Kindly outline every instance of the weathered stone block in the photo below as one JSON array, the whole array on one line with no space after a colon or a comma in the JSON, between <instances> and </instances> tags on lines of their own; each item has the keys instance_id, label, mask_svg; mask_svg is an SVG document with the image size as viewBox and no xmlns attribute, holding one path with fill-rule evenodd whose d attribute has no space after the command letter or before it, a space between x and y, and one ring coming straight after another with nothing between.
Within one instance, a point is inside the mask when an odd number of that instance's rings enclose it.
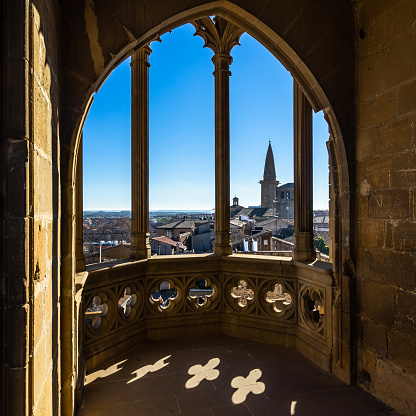
<instances>
[{"instance_id":1,"label":"weathered stone block","mask_svg":"<svg viewBox=\"0 0 416 416\"><path fill-rule=\"evenodd\" d=\"M382 248L384 245L385 232L384 234L385 224L384 220L358 220L358 243L359 247L375 247Z\"/></svg>"},{"instance_id":2,"label":"weathered stone block","mask_svg":"<svg viewBox=\"0 0 416 416\"><path fill-rule=\"evenodd\" d=\"M358 207L357 217L361 219L365 219L369 217L369 197L363 197L359 196L357 199L357 209Z\"/></svg>"},{"instance_id":3,"label":"weathered stone block","mask_svg":"<svg viewBox=\"0 0 416 416\"><path fill-rule=\"evenodd\" d=\"M409 251L414 252L416 245L416 223L413 221L403 221L398 220L394 221L386 221L385 247L390 248L396 250L405 251Z\"/></svg>"},{"instance_id":4,"label":"weathered stone block","mask_svg":"<svg viewBox=\"0 0 416 416\"><path fill-rule=\"evenodd\" d=\"M27 238L28 232L29 220L24 218L8 218L6 221L6 234L15 238L8 238L7 259L5 259L8 273L6 282L7 298L7 303L10 305L16 305L19 307L27 302L28 298L29 283L27 263L26 260L28 240Z\"/></svg>"},{"instance_id":5,"label":"weathered stone block","mask_svg":"<svg viewBox=\"0 0 416 416\"><path fill-rule=\"evenodd\" d=\"M375 219L406 219L410 216L409 201L409 191L401 189L393 189L391 190L374 190L370 192L369 203L369 216Z\"/></svg>"},{"instance_id":6,"label":"weathered stone block","mask_svg":"<svg viewBox=\"0 0 416 416\"><path fill-rule=\"evenodd\" d=\"M373 394L374 388L375 369L376 361L375 356L371 353L363 348L359 346L357 349L357 384L362 388Z\"/></svg>"},{"instance_id":7,"label":"weathered stone block","mask_svg":"<svg viewBox=\"0 0 416 416\"><path fill-rule=\"evenodd\" d=\"M409 293L402 290L396 290L396 328L405 334L413 337L416 339L416 293Z\"/></svg>"},{"instance_id":8,"label":"weathered stone block","mask_svg":"<svg viewBox=\"0 0 416 416\"><path fill-rule=\"evenodd\" d=\"M414 117L402 117L402 118L394 120L384 125L379 128L378 142L377 151L379 155L389 155L406 151L411 149L413 145L412 133L414 120Z\"/></svg>"},{"instance_id":9,"label":"weathered stone block","mask_svg":"<svg viewBox=\"0 0 416 416\"><path fill-rule=\"evenodd\" d=\"M36 346L33 356L33 370L36 375L34 379L34 388L33 393L35 402L39 398L45 382L47 376L46 367L45 345L46 341L45 337L43 335Z\"/></svg>"},{"instance_id":10,"label":"weathered stone block","mask_svg":"<svg viewBox=\"0 0 416 416\"><path fill-rule=\"evenodd\" d=\"M410 253L402 252L391 250L386 250L374 248L365 248L363 254L363 264L365 276L374 280L397 287L400 287L411 291L415 286L415 282L416 258Z\"/></svg>"},{"instance_id":11,"label":"weathered stone block","mask_svg":"<svg viewBox=\"0 0 416 416\"><path fill-rule=\"evenodd\" d=\"M6 361L9 367L14 368L24 367L27 365L28 357L28 346L29 340L27 336L28 330L28 306L25 305L20 307L9 307L6 311L6 318L10 329L6 341L7 348L6 351Z\"/></svg>"},{"instance_id":12,"label":"weathered stone block","mask_svg":"<svg viewBox=\"0 0 416 416\"><path fill-rule=\"evenodd\" d=\"M7 398L7 407L9 415L23 415L27 414L28 403L29 381L28 367L14 368L9 367L6 369L7 375L6 373L8 392L10 393Z\"/></svg>"},{"instance_id":13,"label":"weathered stone block","mask_svg":"<svg viewBox=\"0 0 416 416\"><path fill-rule=\"evenodd\" d=\"M374 354L378 357L383 358L387 358L387 332L385 327L363 318L362 323L362 337L363 347Z\"/></svg>"},{"instance_id":14,"label":"weathered stone block","mask_svg":"<svg viewBox=\"0 0 416 416\"><path fill-rule=\"evenodd\" d=\"M416 107L416 79L410 82L402 85L398 87L398 94L397 99L398 113L399 115L414 111Z\"/></svg>"},{"instance_id":15,"label":"weathered stone block","mask_svg":"<svg viewBox=\"0 0 416 416\"><path fill-rule=\"evenodd\" d=\"M52 400L53 394L52 373L48 371L46 380L41 380L45 382L44 383L42 391L40 396L34 398L36 405L36 410L33 416L53 415L53 404Z\"/></svg>"},{"instance_id":16,"label":"weathered stone block","mask_svg":"<svg viewBox=\"0 0 416 416\"><path fill-rule=\"evenodd\" d=\"M407 188L412 189L416 187L416 152L413 150L411 150L406 152L399 155L394 156L391 160L391 164L390 181L389 186L392 188ZM416 126L416 120L415 122L415 128Z\"/></svg>"},{"instance_id":17,"label":"weathered stone block","mask_svg":"<svg viewBox=\"0 0 416 416\"><path fill-rule=\"evenodd\" d=\"M377 126L371 126L373 127L368 127L357 131L357 161L360 162L368 158L374 158L377 154L378 130Z\"/></svg>"},{"instance_id":18,"label":"weathered stone block","mask_svg":"<svg viewBox=\"0 0 416 416\"><path fill-rule=\"evenodd\" d=\"M53 208L53 167L50 160L44 158L39 152L35 152L34 157L34 163L37 176L34 185L37 198L34 208L34 215L40 214L45 215L50 218L52 218Z\"/></svg>"},{"instance_id":19,"label":"weathered stone block","mask_svg":"<svg viewBox=\"0 0 416 416\"><path fill-rule=\"evenodd\" d=\"M7 77L7 83L6 90L7 102L6 137L21 138L29 138L29 69L28 60L21 58L8 58L6 65Z\"/></svg>"},{"instance_id":20,"label":"weathered stone block","mask_svg":"<svg viewBox=\"0 0 416 416\"><path fill-rule=\"evenodd\" d=\"M34 117L36 121L34 129L34 142L37 148L39 148L42 156L51 159L52 145L52 111L50 101L50 97L44 95L44 91L38 83L34 88ZM46 91L48 91L48 86L45 85Z\"/></svg>"},{"instance_id":21,"label":"weathered stone block","mask_svg":"<svg viewBox=\"0 0 416 416\"><path fill-rule=\"evenodd\" d=\"M363 281L358 308L361 315L362 316L377 323L388 326L393 325L395 313L394 308L394 289L391 287L377 282L369 281Z\"/></svg>"},{"instance_id":22,"label":"weathered stone block","mask_svg":"<svg viewBox=\"0 0 416 416\"><path fill-rule=\"evenodd\" d=\"M416 412L416 396L414 393L414 387L416 384L416 377L413 375L403 371L403 369L388 361L381 360L377 360L376 368L375 387L376 396L381 400L399 411L401 415L408 416L413 416Z\"/></svg>"},{"instance_id":23,"label":"weathered stone block","mask_svg":"<svg viewBox=\"0 0 416 416\"><path fill-rule=\"evenodd\" d=\"M396 103L396 95L395 91L388 91L358 105L357 124L357 128L362 128L367 127L385 122L394 118Z\"/></svg>"},{"instance_id":24,"label":"weathered stone block","mask_svg":"<svg viewBox=\"0 0 416 416\"><path fill-rule=\"evenodd\" d=\"M400 366L404 370L409 371L416 375L416 338L405 335L393 329L388 332L389 341L388 348L388 358L393 361L396 365Z\"/></svg>"},{"instance_id":25,"label":"weathered stone block","mask_svg":"<svg viewBox=\"0 0 416 416\"><path fill-rule=\"evenodd\" d=\"M33 340L35 348L36 349L40 340L43 335L45 322L44 321L44 315L43 311L44 305L44 297L42 293L38 293L35 297L33 302L34 308L34 315L36 318L34 321L33 336Z\"/></svg>"},{"instance_id":26,"label":"weathered stone block","mask_svg":"<svg viewBox=\"0 0 416 416\"><path fill-rule=\"evenodd\" d=\"M416 44L416 30L413 23L406 35L406 41L403 41L403 35L399 37L390 42L388 50L386 51L383 68L383 71L385 75L385 87L388 88L394 87L413 78L416 72L416 48L412 47ZM404 27L402 31L406 31Z\"/></svg>"},{"instance_id":27,"label":"weathered stone block","mask_svg":"<svg viewBox=\"0 0 416 416\"><path fill-rule=\"evenodd\" d=\"M27 140L23 139L5 139L5 158L6 168L9 173L6 178L6 194L5 213L7 217L25 217L27 214L27 206L26 208L27 196L26 192L27 184L28 168L29 148L29 144Z\"/></svg>"}]
</instances>

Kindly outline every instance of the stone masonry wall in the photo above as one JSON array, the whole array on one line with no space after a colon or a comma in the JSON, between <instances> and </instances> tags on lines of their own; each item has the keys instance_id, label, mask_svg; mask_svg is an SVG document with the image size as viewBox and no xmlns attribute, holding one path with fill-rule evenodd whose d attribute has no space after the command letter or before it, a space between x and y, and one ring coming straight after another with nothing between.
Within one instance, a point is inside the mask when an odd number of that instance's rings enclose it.
<instances>
[{"instance_id":1,"label":"stone masonry wall","mask_svg":"<svg viewBox=\"0 0 416 416\"><path fill-rule=\"evenodd\" d=\"M58 23L56 2L47 0L28 1L18 0L6 0L1 7L3 20L1 57L2 61L1 81L6 88L2 104L1 153L2 157L1 208L2 233L1 238L1 274L0 278L2 342L1 350L0 413L18 415L58 415L59 403L59 269L60 265L59 254L59 188L58 73Z\"/></svg>"},{"instance_id":2,"label":"stone masonry wall","mask_svg":"<svg viewBox=\"0 0 416 416\"><path fill-rule=\"evenodd\" d=\"M59 115L58 106L59 102L58 63L59 50L57 46L59 29L57 3L51 0L39 0L32 3L31 37L33 35L31 48L33 124L32 138L33 146L32 150L33 176L32 190L33 194L32 218L33 226L33 261L32 265L33 293L33 356L31 365L33 366L33 396L30 404L34 415L51 415L58 414L60 406L59 389L59 336L60 258L60 196L59 165Z\"/></svg>"},{"instance_id":3,"label":"stone masonry wall","mask_svg":"<svg viewBox=\"0 0 416 416\"><path fill-rule=\"evenodd\" d=\"M373 394L405 415L416 415L416 398L414 391L416 384L416 208L415 199L416 173L416 3L412 0L386 0L382 1L356 1L356 94L357 141L356 146L357 172L356 182L357 204L356 208L357 262L358 354L358 383Z\"/></svg>"}]
</instances>

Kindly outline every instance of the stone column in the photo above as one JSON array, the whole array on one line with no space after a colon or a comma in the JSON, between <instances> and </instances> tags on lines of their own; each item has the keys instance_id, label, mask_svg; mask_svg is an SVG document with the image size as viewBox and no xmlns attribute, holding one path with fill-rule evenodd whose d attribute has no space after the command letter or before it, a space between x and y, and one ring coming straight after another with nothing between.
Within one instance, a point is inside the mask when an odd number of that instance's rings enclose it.
<instances>
[{"instance_id":1,"label":"stone column","mask_svg":"<svg viewBox=\"0 0 416 416\"><path fill-rule=\"evenodd\" d=\"M132 173L131 182L131 188L132 190L131 201L132 206L131 211L131 257L138 259L145 259L150 257L151 251L149 241L149 130L149 78L148 69L150 65L148 61L149 56L152 51L149 46L144 46L133 54L131 60L131 169Z\"/></svg>"},{"instance_id":2,"label":"stone column","mask_svg":"<svg viewBox=\"0 0 416 416\"><path fill-rule=\"evenodd\" d=\"M234 46L239 44L238 40L244 31L230 22L216 15L213 19L207 17L191 22L196 29L196 34L203 38L206 46L213 50L214 54L212 60L215 67L214 75L215 79L215 238L214 255L232 255L232 247L230 239L230 139L229 112L229 78L231 74L228 67L232 62L231 51Z\"/></svg>"},{"instance_id":3,"label":"stone column","mask_svg":"<svg viewBox=\"0 0 416 416\"><path fill-rule=\"evenodd\" d=\"M303 261L312 261L316 259L316 254L313 243L313 181L312 158L312 108L297 82L294 79L294 187L294 218L295 246L293 254L293 259Z\"/></svg>"},{"instance_id":4,"label":"stone column","mask_svg":"<svg viewBox=\"0 0 416 416\"><path fill-rule=\"evenodd\" d=\"M214 76L215 78L215 221L215 239L214 254L219 255L228 255L232 254L232 247L230 237L230 136L229 113L229 78L231 74L229 70L229 65L233 62L230 54L218 53L213 56L212 60L215 66Z\"/></svg>"},{"instance_id":5,"label":"stone column","mask_svg":"<svg viewBox=\"0 0 416 416\"><path fill-rule=\"evenodd\" d=\"M83 153L83 135L81 135L77 159L76 176L76 273L81 272L85 270L85 260L83 254L83 159L82 161Z\"/></svg>"}]
</instances>

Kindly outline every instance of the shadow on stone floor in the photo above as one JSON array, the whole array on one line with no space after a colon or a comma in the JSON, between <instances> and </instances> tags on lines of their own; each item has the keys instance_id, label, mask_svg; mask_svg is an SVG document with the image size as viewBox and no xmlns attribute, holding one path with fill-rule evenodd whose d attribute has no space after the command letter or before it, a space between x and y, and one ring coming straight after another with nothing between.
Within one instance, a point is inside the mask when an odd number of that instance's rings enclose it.
<instances>
[{"instance_id":1,"label":"shadow on stone floor","mask_svg":"<svg viewBox=\"0 0 416 416\"><path fill-rule=\"evenodd\" d=\"M178 415L219 416L224 415L281 416L391 416L399 416L367 393L356 387L349 387L334 376L321 370L293 349L252 342L230 337L223 336L163 342L148 342L118 357L87 376L86 397L83 406L77 411L77 416L113 416L124 415L151 416Z\"/></svg>"}]
</instances>

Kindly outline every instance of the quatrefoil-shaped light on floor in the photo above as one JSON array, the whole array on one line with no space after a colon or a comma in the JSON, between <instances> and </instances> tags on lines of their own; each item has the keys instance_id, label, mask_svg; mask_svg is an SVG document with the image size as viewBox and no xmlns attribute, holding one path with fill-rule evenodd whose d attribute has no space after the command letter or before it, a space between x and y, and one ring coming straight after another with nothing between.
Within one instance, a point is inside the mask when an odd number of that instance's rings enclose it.
<instances>
[{"instance_id":1,"label":"quatrefoil-shaped light on floor","mask_svg":"<svg viewBox=\"0 0 416 416\"><path fill-rule=\"evenodd\" d=\"M239 404L243 403L246 399L249 393L258 394L262 394L265 390L265 385L263 382L259 382L258 379L261 377L262 373L260 369L253 369L246 378L240 376L233 379L231 383L231 387L237 389L232 396L232 400L233 404Z\"/></svg>"},{"instance_id":2,"label":"quatrefoil-shaped light on floor","mask_svg":"<svg viewBox=\"0 0 416 416\"><path fill-rule=\"evenodd\" d=\"M131 293L131 291L130 287L126 287L123 296L119 299L118 304L118 309L123 312L124 316L127 317L130 315L131 311L131 306L135 305L137 301L137 295Z\"/></svg>"},{"instance_id":3,"label":"quatrefoil-shaped light on floor","mask_svg":"<svg viewBox=\"0 0 416 416\"><path fill-rule=\"evenodd\" d=\"M159 302L159 307L162 309L167 309L170 305L172 300L176 299L178 295L178 291L175 289L171 289L170 287L170 283L166 281L162 281L160 285L160 289L155 290L151 295L151 299L155 302Z\"/></svg>"},{"instance_id":4,"label":"quatrefoil-shaped light on floor","mask_svg":"<svg viewBox=\"0 0 416 416\"><path fill-rule=\"evenodd\" d=\"M198 364L193 366L189 368L188 373L190 375L194 375L185 383L185 388L189 389L198 386L201 381L205 379L211 381L217 379L220 373L219 370L215 369L220 363L220 358L214 358L209 360L207 364L203 366Z\"/></svg>"},{"instance_id":5,"label":"quatrefoil-shaped light on floor","mask_svg":"<svg viewBox=\"0 0 416 416\"><path fill-rule=\"evenodd\" d=\"M101 297L97 295L93 297L92 304L85 312L85 319L87 322L91 322L93 329L97 329L101 323L101 317L106 315L108 311L108 306L106 303L102 303Z\"/></svg>"},{"instance_id":6,"label":"quatrefoil-shaped light on floor","mask_svg":"<svg viewBox=\"0 0 416 416\"><path fill-rule=\"evenodd\" d=\"M204 306L206 303L208 298L212 296L214 293L214 289L211 287L207 287L207 282L203 279L199 279L196 284L196 287L189 290L189 298L194 299L196 299L196 305L199 307Z\"/></svg>"},{"instance_id":7,"label":"quatrefoil-shaped light on floor","mask_svg":"<svg viewBox=\"0 0 416 416\"><path fill-rule=\"evenodd\" d=\"M254 292L253 290L248 288L245 280L240 280L238 286L232 288L231 295L232 296L239 299L238 304L241 308L247 306L247 302L248 300L252 300L254 297Z\"/></svg>"},{"instance_id":8,"label":"quatrefoil-shaped light on floor","mask_svg":"<svg viewBox=\"0 0 416 416\"><path fill-rule=\"evenodd\" d=\"M283 287L280 283L276 283L273 291L268 291L266 294L266 301L270 303L274 303L273 309L277 312L282 312L285 306L287 306L291 304L292 303L292 299L291 295L285 292Z\"/></svg>"}]
</instances>

